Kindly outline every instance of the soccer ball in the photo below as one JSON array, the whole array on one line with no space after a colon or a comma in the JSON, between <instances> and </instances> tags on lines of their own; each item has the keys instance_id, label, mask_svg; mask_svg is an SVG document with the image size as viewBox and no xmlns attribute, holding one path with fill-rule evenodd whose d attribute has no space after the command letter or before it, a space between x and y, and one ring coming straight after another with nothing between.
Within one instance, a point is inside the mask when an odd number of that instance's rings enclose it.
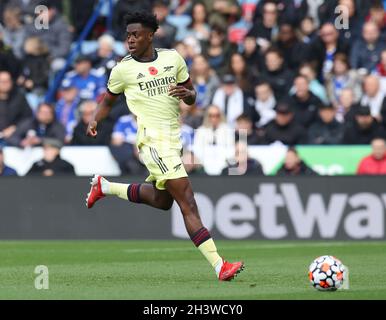
<instances>
[{"instance_id":1,"label":"soccer ball","mask_svg":"<svg viewBox=\"0 0 386 320\"><path fill-rule=\"evenodd\" d=\"M312 286L317 289L323 291L334 291L342 287L343 285L345 274L345 267L340 260L333 256L328 255L324 255L316 258L310 265L308 275Z\"/></svg>"}]
</instances>

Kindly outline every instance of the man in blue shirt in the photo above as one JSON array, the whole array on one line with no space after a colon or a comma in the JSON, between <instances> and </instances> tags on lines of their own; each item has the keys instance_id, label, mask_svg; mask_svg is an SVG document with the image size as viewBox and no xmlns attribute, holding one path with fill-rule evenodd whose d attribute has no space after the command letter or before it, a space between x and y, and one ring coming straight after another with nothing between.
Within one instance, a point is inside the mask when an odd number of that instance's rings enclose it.
<instances>
[{"instance_id":1,"label":"man in blue shirt","mask_svg":"<svg viewBox=\"0 0 386 320\"><path fill-rule=\"evenodd\" d=\"M75 85L78 90L78 95L81 100L97 100L99 96L105 92L106 82L106 75L100 74L92 69L91 57L81 55L77 58L75 62L75 66L74 70L67 73L64 81L70 82Z\"/></svg>"}]
</instances>

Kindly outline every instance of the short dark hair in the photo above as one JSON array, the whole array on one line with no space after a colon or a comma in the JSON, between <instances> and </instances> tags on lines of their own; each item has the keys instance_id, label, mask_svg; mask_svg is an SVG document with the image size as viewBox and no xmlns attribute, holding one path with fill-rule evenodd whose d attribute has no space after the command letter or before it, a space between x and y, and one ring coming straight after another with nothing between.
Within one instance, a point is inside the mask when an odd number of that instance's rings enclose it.
<instances>
[{"instance_id":1,"label":"short dark hair","mask_svg":"<svg viewBox=\"0 0 386 320\"><path fill-rule=\"evenodd\" d=\"M157 19L155 15L149 12L141 11L139 12L135 12L126 14L125 19L125 23L127 27L129 24L138 23L142 24L145 27L149 28L154 32L156 32L159 27L159 24Z\"/></svg>"},{"instance_id":2,"label":"short dark hair","mask_svg":"<svg viewBox=\"0 0 386 320\"><path fill-rule=\"evenodd\" d=\"M246 113L243 113L236 118L236 122L241 121L246 121L253 122L250 116Z\"/></svg>"}]
</instances>

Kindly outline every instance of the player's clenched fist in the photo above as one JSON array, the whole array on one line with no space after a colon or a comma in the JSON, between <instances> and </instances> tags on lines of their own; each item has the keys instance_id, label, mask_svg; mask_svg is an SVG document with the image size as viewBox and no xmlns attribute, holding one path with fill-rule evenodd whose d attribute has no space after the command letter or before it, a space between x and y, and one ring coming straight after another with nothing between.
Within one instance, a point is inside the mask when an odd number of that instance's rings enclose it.
<instances>
[{"instance_id":1,"label":"player's clenched fist","mask_svg":"<svg viewBox=\"0 0 386 320\"><path fill-rule=\"evenodd\" d=\"M87 136L93 137L95 138L97 134L97 122L95 121L91 121L88 126L86 134L87 134Z\"/></svg>"}]
</instances>

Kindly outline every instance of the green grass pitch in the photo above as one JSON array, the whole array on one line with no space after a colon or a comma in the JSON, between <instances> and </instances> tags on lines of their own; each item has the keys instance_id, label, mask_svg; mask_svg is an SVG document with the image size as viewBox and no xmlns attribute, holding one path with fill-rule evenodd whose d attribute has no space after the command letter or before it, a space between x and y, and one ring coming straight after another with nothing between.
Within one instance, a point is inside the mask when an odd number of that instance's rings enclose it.
<instances>
[{"instance_id":1,"label":"green grass pitch","mask_svg":"<svg viewBox=\"0 0 386 320\"><path fill-rule=\"evenodd\" d=\"M247 268L232 282L219 282L210 266L189 241L0 241L0 299L243 299L386 299L386 242L290 242L246 241L217 241L218 252L230 260L244 259ZM341 259L350 269L350 289L333 292L319 292L310 286L307 276L308 266L315 257L324 254L334 255ZM37 265L46 265L49 271L49 290L37 290L34 286L35 277L34 270Z\"/></svg>"}]
</instances>

